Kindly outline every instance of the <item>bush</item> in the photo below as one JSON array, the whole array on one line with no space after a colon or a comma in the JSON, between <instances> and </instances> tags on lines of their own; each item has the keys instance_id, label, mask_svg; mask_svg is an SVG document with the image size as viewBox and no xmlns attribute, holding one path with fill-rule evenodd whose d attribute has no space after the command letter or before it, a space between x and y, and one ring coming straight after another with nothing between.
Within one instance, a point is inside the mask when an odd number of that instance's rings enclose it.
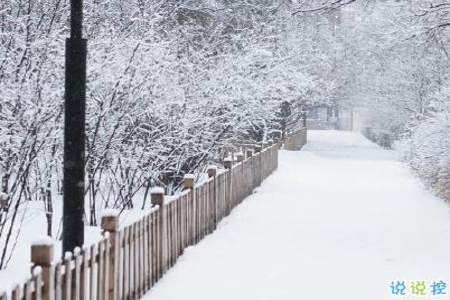
<instances>
[{"instance_id":1,"label":"bush","mask_svg":"<svg viewBox=\"0 0 450 300\"><path fill-rule=\"evenodd\" d=\"M407 143L408 146L405 158L421 177L442 197L450 202L450 116L450 112L442 112L425 121L418 126Z\"/></svg>"}]
</instances>

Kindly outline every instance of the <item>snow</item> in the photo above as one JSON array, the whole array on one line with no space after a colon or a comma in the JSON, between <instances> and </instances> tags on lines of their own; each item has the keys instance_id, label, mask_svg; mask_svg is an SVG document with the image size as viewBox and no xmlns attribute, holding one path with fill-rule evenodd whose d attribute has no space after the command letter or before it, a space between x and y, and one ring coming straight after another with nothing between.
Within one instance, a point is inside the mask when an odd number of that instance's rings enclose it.
<instances>
[{"instance_id":1,"label":"snow","mask_svg":"<svg viewBox=\"0 0 450 300\"><path fill-rule=\"evenodd\" d=\"M41 274L42 272L42 267L38 266L37 266L33 268L32 273L34 276L37 276Z\"/></svg>"},{"instance_id":2,"label":"snow","mask_svg":"<svg viewBox=\"0 0 450 300\"><path fill-rule=\"evenodd\" d=\"M72 252L68 251L64 253L64 260L71 260L73 256Z\"/></svg>"},{"instance_id":3,"label":"snow","mask_svg":"<svg viewBox=\"0 0 450 300\"><path fill-rule=\"evenodd\" d=\"M191 180L195 179L196 176L193 174L185 174L184 177L184 179L193 179Z\"/></svg>"},{"instance_id":4,"label":"snow","mask_svg":"<svg viewBox=\"0 0 450 300\"><path fill-rule=\"evenodd\" d=\"M119 210L115 209L103 209L102 212L102 216L105 217L115 217L119 216L120 212Z\"/></svg>"},{"instance_id":5,"label":"snow","mask_svg":"<svg viewBox=\"0 0 450 300\"><path fill-rule=\"evenodd\" d=\"M137 222L146 216L159 209L159 205L154 206L150 206L151 202L152 201L148 201L145 209L141 210L142 209L137 209L125 210L121 213L120 218L120 228L123 228L133 224L133 223ZM166 199L169 198L168 196Z\"/></svg>"},{"instance_id":6,"label":"snow","mask_svg":"<svg viewBox=\"0 0 450 300\"><path fill-rule=\"evenodd\" d=\"M450 281L450 209L447 203L431 195L412 174L406 164L399 162L395 152L383 150L356 133L329 131L309 131L309 145L299 152L280 151L279 169L251 196L233 211L219 226L216 232L208 236L196 246L188 248L177 263L147 295L145 299L162 300L188 299L207 300L251 299L368 300L393 299L389 287L392 281L403 280L408 284L414 280L423 280L430 284L435 280Z\"/></svg>"},{"instance_id":7,"label":"snow","mask_svg":"<svg viewBox=\"0 0 450 300\"><path fill-rule=\"evenodd\" d=\"M150 191L151 194L164 194L165 192L164 188L162 187L153 187Z\"/></svg>"},{"instance_id":8,"label":"snow","mask_svg":"<svg viewBox=\"0 0 450 300\"><path fill-rule=\"evenodd\" d=\"M79 247L75 247L73 253L74 256L77 256L81 254L81 248ZM109 238L109 232L105 232L105 237L108 236Z\"/></svg>"},{"instance_id":9,"label":"snow","mask_svg":"<svg viewBox=\"0 0 450 300\"><path fill-rule=\"evenodd\" d=\"M44 237L43 237L33 240L31 244L33 246L50 246L54 245L54 242L50 237L46 236Z\"/></svg>"}]
</instances>

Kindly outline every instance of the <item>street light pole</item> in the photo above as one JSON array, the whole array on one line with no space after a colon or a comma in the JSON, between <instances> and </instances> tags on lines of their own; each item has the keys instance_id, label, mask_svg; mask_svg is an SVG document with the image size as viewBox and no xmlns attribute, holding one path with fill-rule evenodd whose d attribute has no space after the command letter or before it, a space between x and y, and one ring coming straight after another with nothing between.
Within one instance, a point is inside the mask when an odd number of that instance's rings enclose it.
<instances>
[{"instance_id":1,"label":"street light pole","mask_svg":"<svg viewBox=\"0 0 450 300\"><path fill-rule=\"evenodd\" d=\"M64 142L64 180L63 187L64 191L63 202L63 254L67 251L73 251L75 247L81 247L84 242L84 192L85 186L84 182L85 172L85 128L86 94L86 70L87 40L82 38L83 0L71 0L70 38L66 39L65 84L65 119Z\"/></svg>"}]
</instances>

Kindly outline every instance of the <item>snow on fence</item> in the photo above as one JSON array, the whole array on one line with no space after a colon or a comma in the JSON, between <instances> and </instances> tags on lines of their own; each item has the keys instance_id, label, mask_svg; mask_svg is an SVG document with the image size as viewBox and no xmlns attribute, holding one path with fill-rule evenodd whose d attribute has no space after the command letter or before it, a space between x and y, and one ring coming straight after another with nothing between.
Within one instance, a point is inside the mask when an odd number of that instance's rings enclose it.
<instances>
[{"instance_id":1,"label":"snow on fence","mask_svg":"<svg viewBox=\"0 0 450 300\"><path fill-rule=\"evenodd\" d=\"M236 164L231 160L224 160L225 172L218 172L216 167L208 168L208 180L195 186L193 176L186 176L184 183L185 191L171 201L166 201L163 189L156 188L151 191L151 200L154 210L140 220L121 229L118 215L111 213L104 214L101 221L103 237L100 242L66 254L63 260L53 263L54 251L53 244L46 240L35 243L31 248L32 277L23 284L17 285L12 291L0 294L0 299L26 300L95 299L99 300L138 299L152 287L176 261L186 247L197 244L204 237L215 230L218 223L259 186L278 166L278 152L282 143L277 143L262 149L258 146L238 156ZM292 148L300 148L296 143L305 142L306 131L298 131L285 138L285 144Z\"/></svg>"}]
</instances>

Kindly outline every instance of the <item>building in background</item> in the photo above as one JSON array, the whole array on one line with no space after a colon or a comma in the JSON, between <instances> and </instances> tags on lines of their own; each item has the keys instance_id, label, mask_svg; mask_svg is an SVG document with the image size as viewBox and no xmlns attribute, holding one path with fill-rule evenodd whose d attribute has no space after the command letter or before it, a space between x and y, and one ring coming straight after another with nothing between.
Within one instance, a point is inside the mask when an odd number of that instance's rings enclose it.
<instances>
[{"instance_id":1,"label":"building in background","mask_svg":"<svg viewBox=\"0 0 450 300\"><path fill-rule=\"evenodd\" d=\"M311 106L306 109L307 115L307 129L319 130L319 129L323 130L327 129L346 130L350 131L354 129L354 115L353 110L349 109L337 108L331 106L325 105L318 105L314 106Z\"/></svg>"}]
</instances>

